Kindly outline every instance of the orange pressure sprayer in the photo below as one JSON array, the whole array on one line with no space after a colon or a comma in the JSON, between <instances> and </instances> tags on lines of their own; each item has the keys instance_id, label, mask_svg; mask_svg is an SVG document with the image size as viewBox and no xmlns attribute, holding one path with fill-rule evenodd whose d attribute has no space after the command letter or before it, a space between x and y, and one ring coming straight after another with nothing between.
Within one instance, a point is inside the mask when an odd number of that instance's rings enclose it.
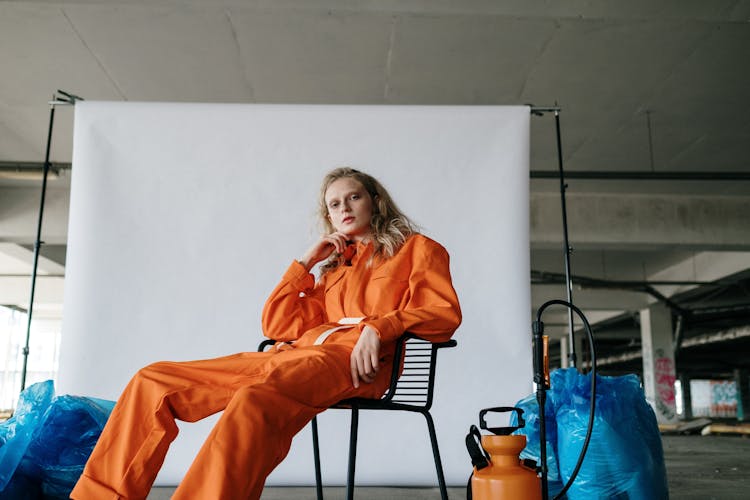
<instances>
[{"instance_id":1,"label":"orange pressure sprayer","mask_svg":"<svg viewBox=\"0 0 750 500\"><path fill-rule=\"evenodd\" d=\"M493 435L481 435L476 426L472 425L466 439L466 443L474 468L467 497L474 500L542 500L541 481L537 474L535 462L528 460L520 461L519 454L526 445L526 436L510 434L525 425L522 409L513 407L498 407L481 410L479 417L481 428L493 433ZM486 425L485 416L488 412L508 412L515 411L518 415L518 427L501 427L491 428Z\"/></svg>"}]
</instances>

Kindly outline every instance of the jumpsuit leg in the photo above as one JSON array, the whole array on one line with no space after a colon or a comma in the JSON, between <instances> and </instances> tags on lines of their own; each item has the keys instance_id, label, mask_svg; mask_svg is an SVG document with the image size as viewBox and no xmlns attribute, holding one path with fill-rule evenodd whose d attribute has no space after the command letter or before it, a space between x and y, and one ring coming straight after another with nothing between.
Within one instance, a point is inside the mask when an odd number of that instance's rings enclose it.
<instances>
[{"instance_id":1,"label":"jumpsuit leg","mask_svg":"<svg viewBox=\"0 0 750 500\"><path fill-rule=\"evenodd\" d=\"M351 383L350 364L351 346L331 345L295 349L279 353L267 363L268 369L261 382L241 388L235 394L204 444L174 495L172 500L201 499L259 499L266 477L287 456L293 436L317 414L341 399L355 396L378 397L388 384L388 374L383 373L384 384L379 380L372 384L363 384L356 390Z\"/></svg>"},{"instance_id":2,"label":"jumpsuit leg","mask_svg":"<svg viewBox=\"0 0 750 500\"><path fill-rule=\"evenodd\" d=\"M382 370L373 384L362 384L358 390L353 389L349 370L350 346L332 345L265 353L244 353L212 360L156 363L139 371L123 392L71 496L75 500L126 499L146 499L177 430L174 419L193 422L227 408L204 444L173 498L181 499L259 498L266 477L287 454L293 436L316 414L341 399L354 396L377 397L387 388L389 374Z\"/></svg>"},{"instance_id":3,"label":"jumpsuit leg","mask_svg":"<svg viewBox=\"0 0 750 500\"><path fill-rule=\"evenodd\" d=\"M145 499L163 462L169 446L179 432L174 418L191 422L196 421L222 410L230 400L235 391L261 372L263 364L271 355L267 353L245 353L209 360L182 362L158 362L141 369L131 380L119 399L86 465L82 475L71 494L71 498L84 500L125 499Z\"/></svg>"}]
</instances>

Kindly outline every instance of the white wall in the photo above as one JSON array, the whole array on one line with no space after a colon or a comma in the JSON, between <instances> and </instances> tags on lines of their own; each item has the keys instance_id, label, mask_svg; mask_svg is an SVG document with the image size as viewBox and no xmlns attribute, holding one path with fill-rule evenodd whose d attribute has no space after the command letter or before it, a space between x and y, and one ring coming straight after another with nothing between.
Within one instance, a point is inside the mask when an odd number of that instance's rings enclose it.
<instances>
[{"instance_id":1,"label":"white wall","mask_svg":"<svg viewBox=\"0 0 750 500\"><path fill-rule=\"evenodd\" d=\"M333 166L352 165L381 179L403 210L421 225L425 233L444 244L451 254L453 274L465 319L456 336L460 347L441 355L434 413L448 482L463 485L471 469L463 438L482 407L511 404L531 391L528 218L529 111L527 107L325 106L118 103L86 101L76 105L72 185L59 392L116 399L131 375L141 366L159 359L187 360L255 349L260 339L260 313L264 300L286 267L316 238L314 210L320 179ZM434 484L435 476L426 430L420 415L366 414L361 418L357 476L358 484ZM324 477L328 483L344 483L348 428L345 412L330 411L320 416ZM177 483L215 419L182 426L158 481L163 484ZM309 484L314 480L308 430L297 437L288 458L269 479L269 484Z\"/></svg>"}]
</instances>

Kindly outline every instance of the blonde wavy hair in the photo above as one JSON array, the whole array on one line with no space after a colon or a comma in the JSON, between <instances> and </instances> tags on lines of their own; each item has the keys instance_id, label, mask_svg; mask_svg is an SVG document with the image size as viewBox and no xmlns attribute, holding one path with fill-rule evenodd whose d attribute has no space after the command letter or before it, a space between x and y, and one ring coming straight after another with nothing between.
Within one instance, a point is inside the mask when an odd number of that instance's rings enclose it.
<instances>
[{"instance_id":1,"label":"blonde wavy hair","mask_svg":"<svg viewBox=\"0 0 750 500\"><path fill-rule=\"evenodd\" d=\"M396 253L410 236L418 232L418 228L406 215L401 212L383 185L372 176L349 167L342 167L333 170L327 174L323 181L320 192L318 215L326 235L336 230L331 223L325 197L327 190L332 183L343 178L351 178L359 182L366 190L372 201L372 208L371 227L374 252L372 258L390 258ZM336 268L342 263L343 259L341 255L335 252L321 267L321 275Z\"/></svg>"}]
</instances>

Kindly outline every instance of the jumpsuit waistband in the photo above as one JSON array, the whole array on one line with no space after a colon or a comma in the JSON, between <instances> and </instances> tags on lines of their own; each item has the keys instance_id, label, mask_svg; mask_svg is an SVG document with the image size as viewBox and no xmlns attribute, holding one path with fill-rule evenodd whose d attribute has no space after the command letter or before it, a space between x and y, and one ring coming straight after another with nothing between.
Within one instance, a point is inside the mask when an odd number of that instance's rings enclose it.
<instances>
[{"instance_id":1,"label":"jumpsuit waistband","mask_svg":"<svg viewBox=\"0 0 750 500\"><path fill-rule=\"evenodd\" d=\"M320 345L333 333L340 330L359 324L365 317L345 317L338 320L337 322L339 326L333 327L324 331L318 336L313 345Z\"/></svg>"}]
</instances>

